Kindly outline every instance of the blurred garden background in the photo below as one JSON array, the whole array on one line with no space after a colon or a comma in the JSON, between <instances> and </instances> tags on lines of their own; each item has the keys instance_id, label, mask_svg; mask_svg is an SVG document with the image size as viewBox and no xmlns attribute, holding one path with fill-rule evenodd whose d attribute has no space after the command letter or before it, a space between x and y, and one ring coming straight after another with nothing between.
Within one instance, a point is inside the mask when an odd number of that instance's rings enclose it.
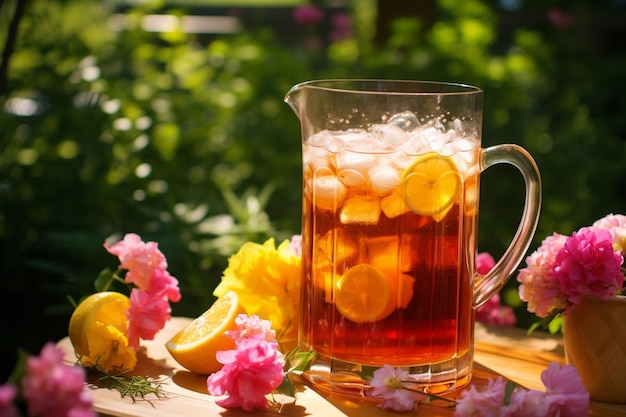
<instances>
[{"instance_id":1,"label":"blurred garden background","mask_svg":"<svg viewBox=\"0 0 626 417\"><path fill-rule=\"evenodd\" d=\"M481 86L485 90L484 146L508 142L521 144L535 156L543 177L544 203L533 250L553 231L567 234L609 213L626 213L626 0L330 0L326 1L270 0L227 1L209 0L0 0L0 205L1 375L5 381L20 348L37 353L44 341L64 338L73 308L67 296L77 299L94 292L93 282L103 268L115 268L118 260L103 249L103 242L133 232L158 243L181 286L182 301L173 305L173 314L195 317L209 307L228 257L247 240L261 242L272 236L279 242L300 231L301 173L299 121L282 99L291 86L305 80L325 78L391 78L461 82ZM479 249L498 257L508 245L518 223L523 199L523 180L513 168L498 165L482 176ZM515 308L519 326L527 327L533 320L517 297L514 277L503 291L503 300Z\"/></svg>"}]
</instances>

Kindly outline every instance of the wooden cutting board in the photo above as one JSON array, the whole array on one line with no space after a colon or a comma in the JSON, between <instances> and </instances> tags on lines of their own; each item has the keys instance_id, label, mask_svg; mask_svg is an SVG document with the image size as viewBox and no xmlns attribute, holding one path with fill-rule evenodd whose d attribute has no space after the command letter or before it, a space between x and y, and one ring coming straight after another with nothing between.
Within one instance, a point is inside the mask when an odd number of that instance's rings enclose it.
<instances>
[{"instance_id":1,"label":"wooden cutting board","mask_svg":"<svg viewBox=\"0 0 626 417\"><path fill-rule=\"evenodd\" d=\"M252 414L239 409L225 410L214 402L221 397L209 396L206 386L206 377L189 372L176 363L166 349L164 345L175 333L189 323L191 319L174 317L153 341L143 341L134 374L162 380L164 396L158 397L151 395L141 398L122 397L117 390L102 388L96 380L90 380L88 385L94 399L94 409L103 416L130 417L203 417L222 415L236 417L248 416ZM488 380L501 375L519 385L529 388L542 389L540 374L551 360L563 361L562 344L559 339L550 337L527 337L517 329L488 328L477 325L476 362L471 384L479 388L487 384ZM354 417L389 417L390 413L377 407L371 402L347 398L316 391L304 383L297 383L296 402L264 411L257 410L252 415L267 416L281 415L299 417L306 416L319 417L349 416ZM431 406L420 406L419 416L453 416L454 410ZM598 416L626 416L626 406L612 405L607 408L595 406L591 409L599 412ZM65 361L69 364L75 363L75 354L67 336L58 343L65 354ZM453 397L461 396L459 391Z\"/></svg>"}]
</instances>

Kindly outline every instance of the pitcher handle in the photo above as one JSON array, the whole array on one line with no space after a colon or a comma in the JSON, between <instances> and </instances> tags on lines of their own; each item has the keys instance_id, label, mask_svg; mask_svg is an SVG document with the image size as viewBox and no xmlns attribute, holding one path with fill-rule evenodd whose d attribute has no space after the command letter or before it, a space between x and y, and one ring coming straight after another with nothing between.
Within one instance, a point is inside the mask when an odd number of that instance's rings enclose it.
<instances>
[{"instance_id":1,"label":"pitcher handle","mask_svg":"<svg viewBox=\"0 0 626 417\"><path fill-rule=\"evenodd\" d=\"M538 224L541 205L541 181L538 168L532 156L522 147L514 144L503 144L489 147L482 150L481 159L481 172L490 167L500 163L507 163L516 167L521 173L524 179L526 190L524 208L521 220L516 233L506 251L490 272L484 275L477 274L474 283L474 306L479 307L493 295L500 290L523 259L531 243Z\"/></svg>"}]
</instances>

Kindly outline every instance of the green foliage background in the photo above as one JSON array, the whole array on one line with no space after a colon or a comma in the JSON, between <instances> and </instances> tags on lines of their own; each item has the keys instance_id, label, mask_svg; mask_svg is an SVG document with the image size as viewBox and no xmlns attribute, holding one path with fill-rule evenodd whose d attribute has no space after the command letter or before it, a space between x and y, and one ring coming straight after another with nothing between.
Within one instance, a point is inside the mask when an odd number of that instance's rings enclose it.
<instances>
[{"instance_id":1,"label":"green foliage background","mask_svg":"<svg viewBox=\"0 0 626 417\"><path fill-rule=\"evenodd\" d=\"M21 24L15 52L11 59L7 93L0 97L3 112L0 117L0 278L2 294L2 372L7 371L18 346L36 352L44 341L64 338L72 306L67 297L78 299L93 292L93 282L102 268L116 267L116 259L103 250L103 242L133 232L158 243L168 259L170 272L179 279L184 300L173 306L174 314L195 316L208 307L228 257L247 240L262 241L271 235L279 241L300 231L300 124L282 98L292 85L309 79L350 77L416 79L465 82L485 89L484 146L507 142L521 144L535 156L543 177L544 204L534 248L551 232L569 233L611 212L624 212L626 112L623 77L626 65L623 46L603 44L595 35L588 16L605 17L614 12L614 3L598 1L552 2L526 1L515 27L505 27L495 0L437 0L437 19L428 27L420 19L407 17L395 20L391 37L382 45L374 40L376 4L373 0L354 1L346 6L354 21L353 36L331 42L322 27L287 26L288 34L269 23L270 9L240 10L246 29L237 34L208 37L180 32L152 33L140 30L141 16L163 11L183 17L185 8L154 1L121 11L116 3L81 0L30 0ZM519 219L523 198L523 182L515 170L502 166L485 171L482 181L479 249L499 256L509 243ZM572 27L550 25L546 16L550 8L560 6L575 18ZM510 280L504 298L515 307L522 327L532 320L515 295L515 279ZM1 41L16 2L6 0L0 10ZM113 31L109 25L113 12L126 15L127 31ZM522 18L528 14L538 17L527 25Z\"/></svg>"}]
</instances>

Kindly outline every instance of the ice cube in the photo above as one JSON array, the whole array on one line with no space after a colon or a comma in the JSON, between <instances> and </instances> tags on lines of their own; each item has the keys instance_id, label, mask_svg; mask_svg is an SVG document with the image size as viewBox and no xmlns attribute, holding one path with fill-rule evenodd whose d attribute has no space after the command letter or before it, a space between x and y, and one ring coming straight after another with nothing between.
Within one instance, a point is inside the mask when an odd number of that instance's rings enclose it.
<instances>
[{"instance_id":1,"label":"ice cube","mask_svg":"<svg viewBox=\"0 0 626 417\"><path fill-rule=\"evenodd\" d=\"M341 141L343 145L342 149L360 152L369 152L368 150L372 145L372 140L370 135L363 129L355 129L353 130L343 131L339 132L335 132L335 138Z\"/></svg>"},{"instance_id":2,"label":"ice cube","mask_svg":"<svg viewBox=\"0 0 626 417\"><path fill-rule=\"evenodd\" d=\"M325 174L329 171L326 167L316 170L313 182L313 201L316 206L321 209L334 211L342 204L346 194L346 188L342 182L334 175L320 175L320 173Z\"/></svg>"},{"instance_id":3,"label":"ice cube","mask_svg":"<svg viewBox=\"0 0 626 417\"><path fill-rule=\"evenodd\" d=\"M432 150L441 154L447 149L449 149L454 137L447 132L443 133L435 131L436 132L430 132L427 139L431 150Z\"/></svg>"},{"instance_id":4,"label":"ice cube","mask_svg":"<svg viewBox=\"0 0 626 417\"><path fill-rule=\"evenodd\" d=\"M369 176L369 182L372 189L379 194L384 194L400 185L401 181L400 175L396 169L387 165L380 165L373 168L368 172Z\"/></svg>"},{"instance_id":5,"label":"ice cube","mask_svg":"<svg viewBox=\"0 0 626 417\"><path fill-rule=\"evenodd\" d=\"M408 139L407 133L400 127L394 124L381 124L377 125L370 126L370 131L373 137L385 151L393 151L399 149Z\"/></svg>"},{"instance_id":6,"label":"ice cube","mask_svg":"<svg viewBox=\"0 0 626 417\"><path fill-rule=\"evenodd\" d=\"M377 223L379 219L381 210L379 199L372 197L359 196L350 198L345 201L341 209L340 216L340 220L342 224L351 224L356 223L373 224Z\"/></svg>"},{"instance_id":7,"label":"ice cube","mask_svg":"<svg viewBox=\"0 0 626 417\"><path fill-rule=\"evenodd\" d=\"M431 136L441 135L436 129L431 127L411 133L409 139L407 143L402 149L409 155L420 155L433 150L430 141Z\"/></svg>"},{"instance_id":8,"label":"ice cube","mask_svg":"<svg viewBox=\"0 0 626 417\"><path fill-rule=\"evenodd\" d=\"M313 256L317 257L315 265L322 269L329 266L332 270L333 265L337 265L342 264L357 253L356 243L352 240L349 234L342 228L334 228L318 238L314 245L316 249Z\"/></svg>"},{"instance_id":9,"label":"ice cube","mask_svg":"<svg viewBox=\"0 0 626 417\"><path fill-rule=\"evenodd\" d=\"M308 145L318 147L325 147L327 142L333 138L333 134L327 130L323 130L308 137L308 139L304 142Z\"/></svg>"},{"instance_id":10,"label":"ice cube","mask_svg":"<svg viewBox=\"0 0 626 417\"><path fill-rule=\"evenodd\" d=\"M344 132L340 132L324 130L311 135L305 142L305 146L307 145L313 147L322 148L332 153L336 153L344 149L346 142L347 138L344 134Z\"/></svg>"},{"instance_id":11,"label":"ice cube","mask_svg":"<svg viewBox=\"0 0 626 417\"><path fill-rule=\"evenodd\" d=\"M391 165L398 168L402 171L408 167L414 160L414 155L409 154L407 151L414 151L407 149L406 145L402 150L387 155ZM423 149L420 153L424 153Z\"/></svg>"},{"instance_id":12,"label":"ice cube","mask_svg":"<svg viewBox=\"0 0 626 417\"><path fill-rule=\"evenodd\" d=\"M451 126L457 133L458 137L469 138L473 138L474 140L478 137L477 130L476 122L472 119L468 119L462 118L464 119L455 118L452 122Z\"/></svg>"},{"instance_id":13,"label":"ice cube","mask_svg":"<svg viewBox=\"0 0 626 417\"><path fill-rule=\"evenodd\" d=\"M369 138L369 135L365 129L352 129L348 130L342 131L337 131L333 132L335 137L341 140L347 144L351 142L358 141Z\"/></svg>"},{"instance_id":14,"label":"ice cube","mask_svg":"<svg viewBox=\"0 0 626 417\"><path fill-rule=\"evenodd\" d=\"M470 173L475 172L479 167L477 163L478 151L476 150L472 150L468 151L464 151L458 152L452 157L455 163L458 170L465 176L470 175Z\"/></svg>"},{"instance_id":15,"label":"ice cube","mask_svg":"<svg viewBox=\"0 0 626 417\"><path fill-rule=\"evenodd\" d=\"M415 278L413 276L406 274L402 274L398 276L397 295L397 308L406 308L410 302L413 297L414 289Z\"/></svg>"},{"instance_id":16,"label":"ice cube","mask_svg":"<svg viewBox=\"0 0 626 417\"><path fill-rule=\"evenodd\" d=\"M337 155L336 161L336 165L339 170L347 169L351 169L365 173L376 164L377 160L377 156L372 154L366 153L361 153L349 152L345 151Z\"/></svg>"},{"instance_id":17,"label":"ice cube","mask_svg":"<svg viewBox=\"0 0 626 417\"><path fill-rule=\"evenodd\" d=\"M313 285L318 291L322 291L324 300L327 303L333 303L334 293L333 294L334 280L334 274L331 272L315 268L314 268L312 272L313 278Z\"/></svg>"},{"instance_id":18,"label":"ice cube","mask_svg":"<svg viewBox=\"0 0 626 417\"><path fill-rule=\"evenodd\" d=\"M387 122L388 124L397 126L401 128L404 132L409 132L417 128L421 125L416 115L409 111L399 113L395 114L390 117Z\"/></svg>"},{"instance_id":19,"label":"ice cube","mask_svg":"<svg viewBox=\"0 0 626 417\"><path fill-rule=\"evenodd\" d=\"M326 302L333 303L333 296L334 280L341 275L343 268L347 265L357 252L356 244L345 230L341 228L336 228L327 232L321 237L316 236L314 241L313 262L314 267L312 272L314 285L324 292L324 298Z\"/></svg>"},{"instance_id":20,"label":"ice cube","mask_svg":"<svg viewBox=\"0 0 626 417\"><path fill-rule=\"evenodd\" d=\"M407 234L400 236L384 236L371 238L364 238L362 244L365 248L360 255L360 261L368 263L384 272L387 275L396 275L402 272L408 272L412 270L413 266L413 259L410 242L415 239L412 235Z\"/></svg>"},{"instance_id":21,"label":"ice cube","mask_svg":"<svg viewBox=\"0 0 626 417\"><path fill-rule=\"evenodd\" d=\"M334 153L338 153L345 149L346 145L344 141L340 138L334 137L327 142L326 141L325 147L329 152Z\"/></svg>"},{"instance_id":22,"label":"ice cube","mask_svg":"<svg viewBox=\"0 0 626 417\"><path fill-rule=\"evenodd\" d=\"M359 254L359 261L365 263L366 263L389 272L393 271L394 273L398 271L398 258L399 240L397 236L382 236L380 237L371 237L363 238L360 242L360 246L362 249Z\"/></svg>"},{"instance_id":23,"label":"ice cube","mask_svg":"<svg viewBox=\"0 0 626 417\"><path fill-rule=\"evenodd\" d=\"M325 148L322 148L314 146L307 146L305 145L303 149L303 166L310 166L314 168L325 165L330 165L331 163L329 157L330 156Z\"/></svg>"},{"instance_id":24,"label":"ice cube","mask_svg":"<svg viewBox=\"0 0 626 417\"><path fill-rule=\"evenodd\" d=\"M457 145L458 149L462 152L469 151L477 148L477 141L472 139L464 137L466 138L460 138L456 140Z\"/></svg>"},{"instance_id":25,"label":"ice cube","mask_svg":"<svg viewBox=\"0 0 626 417\"><path fill-rule=\"evenodd\" d=\"M401 195L399 191L395 191L381 200L381 209L387 218L392 219L404 214L410 211L410 208L405 204L404 199Z\"/></svg>"},{"instance_id":26,"label":"ice cube","mask_svg":"<svg viewBox=\"0 0 626 417\"><path fill-rule=\"evenodd\" d=\"M354 169L344 169L338 172L338 177L343 184L350 188L362 186L366 184L367 180L365 176L361 172Z\"/></svg>"},{"instance_id":27,"label":"ice cube","mask_svg":"<svg viewBox=\"0 0 626 417\"><path fill-rule=\"evenodd\" d=\"M390 292L392 296L397 298L396 304L396 308L406 308L413 296L413 285L416 279L408 273L414 269L414 257L412 253L414 246L412 243L416 238L411 235L406 234L399 236L385 236L373 238L364 238L359 244L363 249L360 254L360 261L369 264L382 272L389 286Z\"/></svg>"},{"instance_id":28,"label":"ice cube","mask_svg":"<svg viewBox=\"0 0 626 417\"><path fill-rule=\"evenodd\" d=\"M337 136L339 138L344 142L345 149L353 152L364 153L379 153L384 151L383 147L371 133L362 129L352 130L344 132Z\"/></svg>"},{"instance_id":29,"label":"ice cube","mask_svg":"<svg viewBox=\"0 0 626 417\"><path fill-rule=\"evenodd\" d=\"M429 132L428 139L428 144L432 150L443 156L450 156L455 154L458 150L456 142L457 136L455 130L450 130L444 133L436 132Z\"/></svg>"}]
</instances>

